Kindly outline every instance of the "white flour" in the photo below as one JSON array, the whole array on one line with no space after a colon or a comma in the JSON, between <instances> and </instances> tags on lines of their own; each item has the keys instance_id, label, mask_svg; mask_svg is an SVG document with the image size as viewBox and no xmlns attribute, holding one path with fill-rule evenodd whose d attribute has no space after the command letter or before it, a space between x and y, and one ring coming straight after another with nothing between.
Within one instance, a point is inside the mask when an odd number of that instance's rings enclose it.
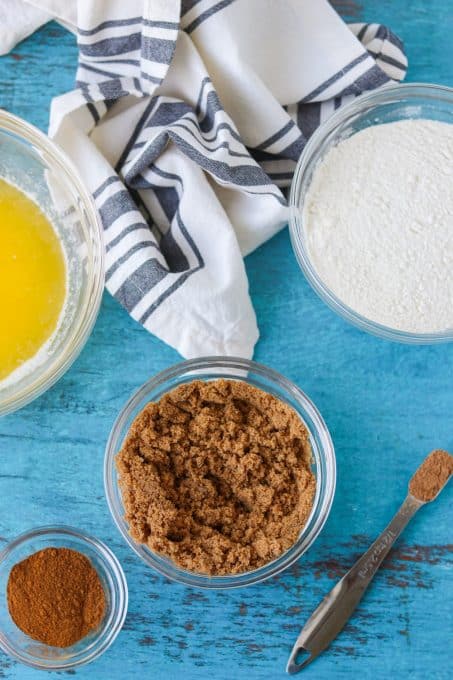
<instances>
[{"instance_id":1,"label":"white flour","mask_svg":"<svg viewBox=\"0 0 453 680\"><path fill-rule=\"evenodd\" d=\"M421 333L442 331L453 327L453 125L425 120L408 120L369 127L355 134L329 151L316 169L308 192L303 215L310 257L319 276L338 298L365 317L396 329Z\"/></svg>"}]
</instances>

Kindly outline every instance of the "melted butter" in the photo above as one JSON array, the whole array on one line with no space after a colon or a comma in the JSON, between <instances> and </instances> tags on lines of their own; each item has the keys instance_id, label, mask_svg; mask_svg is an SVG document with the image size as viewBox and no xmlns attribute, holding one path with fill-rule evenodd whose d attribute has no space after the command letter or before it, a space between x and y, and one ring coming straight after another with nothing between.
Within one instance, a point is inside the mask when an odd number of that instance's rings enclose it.
<instances>
[{"instance_id":1,"label":"melted butter","mask_svg":"<svg viewBox=\"0 0 453 680\"><path fill-rule=\"evenodd\" d=\"M56 329L66 294L66 269L63 251L59 240L49 220L35 203L17 188L0 179L0 380L5 378L25 362L33 357L50 337Z\"/></svg>"}]
</instances>

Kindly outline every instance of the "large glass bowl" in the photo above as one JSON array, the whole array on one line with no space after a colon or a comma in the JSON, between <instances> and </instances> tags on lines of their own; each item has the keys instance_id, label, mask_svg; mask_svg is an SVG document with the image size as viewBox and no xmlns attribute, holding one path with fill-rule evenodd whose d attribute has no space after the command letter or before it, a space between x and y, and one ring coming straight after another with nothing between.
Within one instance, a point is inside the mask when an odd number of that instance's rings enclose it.
<instances>
[{"instance_id":1,"label":"large glass bowl","mask_svg":"<svg viewBox=\"0 0 453 680\"><path fill-rule=\"evenodd\" d=\"M61 242L67 260L67 296L58 328L52 339L44 360L16 379L9 377L0 383L0 416L23 406L38 396L58 380L74 361L86 342L96 319L101 301L104 283L104 252L102 227L92 197L85 187L74 165L53 142L37 129L19 118L0 110L0 176L8 180L34 199L53 224Z\"/></svg>"},{"instance_id":2,"label":"large glass bowl","mask_svg":"<svg viewBox=\"0 0 453 680\"><path fill-rule=\"evenodd\" d=\"M51 527L40 527L19 536L0 551L0 648L15 659L36 669L68 671L96 659L110 647L121 629L127 613L128 597L127 583L122 568L116 557L107 546L97 539L82 533L75 529L59 525ZM38 551L50 547L64 547L80 552L88 558L99 575L104 591L106 603L106 609L104 617L98 628L70 647L60 648L49 646L32 639L18 628L13 621L8 610L6 591L9 575L13 566Z\"/></svg>"},{"instance_id":3,"label":"large glass bowl","mask_svg":"<svg viewBox=\"0 0 453 680\"><path fill-rule=\"evenodd\" d=\"M413 83L402 85L390 85L360 96L340 109L316 130L308 142L297 164L290 192L290 237L297 260L307 280L318 295L338 314L359 328L381 337L402 342L416 344L426 344L453 341L453 328L431 333L418 333L401 331L375 322L363 316L342 302L329 288L319 276L312 262L308 251L303 216L304 204L315 169L331 148L360 130L374 125L410 119L429 119L453 124L453 89L437 85Z\"/></svg>"},{"instance_id":4,"label":"large glass bowl","mask_svg":"<svg viewBox=\"0 0 453 680\"><path fill-rule=\"evenodd\" d=\"M244 359L228 357L209 357L182 362L162 372L147 382L131 397L122 410L113 426L106 448L104 471L105 490L108 504L117 527L130 547L149 565L169 578L189 586L211 589L224 589L250 585L264 580L282 571L299 558L312 544L319 534L329 514L334 495L336 476L335 454L331 438L322 417L307 396L294 384L278 373L264 366ZM138 543L130 536L125 518L115 461L116 455L120 449L134 419L149 402L159 400L164 394L178 386L196 379L206 381L222 378L242 381L266 391L293 407L309 431L313 455L313 469L317 483L313 507L307 522L293 546L279 557L261 568L245 573L213 577L182 569L169 559L153 552L145 545Z\"/></svg>"}]
</instances>

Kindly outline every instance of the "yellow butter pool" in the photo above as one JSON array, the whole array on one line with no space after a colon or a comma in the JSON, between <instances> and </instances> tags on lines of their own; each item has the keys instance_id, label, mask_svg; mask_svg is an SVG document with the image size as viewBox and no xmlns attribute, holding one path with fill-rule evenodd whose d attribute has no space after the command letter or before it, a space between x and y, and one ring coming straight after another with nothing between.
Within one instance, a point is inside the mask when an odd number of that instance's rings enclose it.
<instances>
[{"instance_id":1,"label":"yellow butter pool","mask_svg":"<svg viewBox=\"0 0 453 680\"><path fill-rule=\"evenodd\" d=\"M52 335L56 329L66 296L66 268L63 250L58 237L50 222L35 202L15 187L0 178L0 381L26 362L36 356L40 349Z\"/></svg>"}]
</instances>

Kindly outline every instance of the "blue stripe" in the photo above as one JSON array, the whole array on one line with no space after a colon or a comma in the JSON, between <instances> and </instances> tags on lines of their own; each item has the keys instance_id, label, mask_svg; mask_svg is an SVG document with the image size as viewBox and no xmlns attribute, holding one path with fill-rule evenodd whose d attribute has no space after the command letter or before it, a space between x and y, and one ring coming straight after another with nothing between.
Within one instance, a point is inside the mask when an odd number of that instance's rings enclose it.
<instances>
[{"instance_id":1,"label":"blue stripe","mask_svg":"<svg viewBox=\"0 0 453 680\"><path fill-rule=\"evenodd\" d=\"M206 105L203 112L204 113L203 118L199 121L199 125L200 129L204 132L208 132L214 127L215 123L215 117L218 112L223 110L223 108L218 97L217 93L212 89L207 96Z\"/></svg>"},{"instance_id":2,"label":"blue stripe","mask_svg":"<svg viewBox=\"0 0 453 680\"><path fill-rule=\"evenodd\" d=\"M179 28L179 24L177 22L163 21L156 21L144 19L143 21L143 25L151 27L169 29L177 30Z\"/></svg>"},{"instance_id":3,"label":"blue stripe","mask_svg":"<svg viewBox=\"0 0 453 680\"><path fill-rule=\"evenodd\" d=\"M83 29L77 26L77 33L84 36L88 36L93 35L102 30L106 28L110 28L120 26L125 26L138 24L142 23L142 16L138 16L127 19L109 20L101 23L95 27L91 29Z\"/></svg>"},{"instance_id":4,"label":"blue stripe","mask_svg":"<svg viewBox=\"0 0 453 680\"><path fill-rule=\"evenodd\" d=\"M147 293L155 286L168 276L169 272L156 258L150 258L137 268L125 281L115 294L115 298L130 312L143 297Z\"/></svg>"},{"instance_id":5,"label":"blue stripe","mask_svg":"<svg viewBox=\"0 0 453 680\"><path fill-rule=\"evenodd\" d=\"M181 16L183 16L189 11L197 4L202 1L200 0L181 0Z\"/></svg>"},{"instance_id":6,"label":"blue stripe","mask_svg":"<svg viewBox=\"0 0 453 680\"><path fill-rule=\"evenodd\" d=\"M176 218L180 229L193 251L198 263L202 267L204 267L204 261L198 248L188 231L182 219L178 209L176 212ZM165 179L169 179L180 185L184 190L184 184L181 177L165 170L163 170L153 163L150 169L157 175Z\"/></svg>"},{"instance_id":7,"label":"blue stripe","mask_svg":"<svg viewBox=\"0 0 453 680\"><path fill-rule=\"evenodd\" d=\"M364 61L369 58L368 52L366 52L353 60L341 70L325 81L302 99L299 103L306 103L320 94L334 83L340 79L348 72L352 69L358 64Z\"/></svg>"},{"instance_id":8,"label":"blue stripe","mask_svg":"<svg viewBox=\"0 0 453 680\"><path fill-rule=\"evenodd\" d=\"M113 100L118 99L124 96L127 96L131 93L123 87L121 81L117 79L107 80L103 82L98 84L97 86L103 96L107 100Z\"/></svg>"},{"instance_id":9,"label":"blue stripe","mask_svg":"<svg viewBox=\"0 0 453 680\"><path fill-rule=\"evenodd\" d=\"M285 126L275 133L270 137L255 147L256 150L263 150L270 146L281 138L285 136L292 128L296 127L293 121L289 120L285 125Z\"/></svg>"},{"instance_id":10,"label":"blue stripe","mask_svg":"<svg viewBox=\"0 0 453 680\"><path fill-rule=\"evenodd\" d=\"M198 266L184 273L146 310L139 320L140 323L144 324L151 315L162 303L166 299L174 292L191 276L203 268L205 264L200 252L196 246L192 238L186 228L182 220L178 209L176 217L180 230L191 246L198 262ZM175 176L174 177L179 180L179 178Z\"/></svg>"},{"instance_id":11,"label":"blue stripe","mask_svg":"<svg viewBox=\"0 0 453 680\"><path fill-rule=\"evenodd\" d=\"M388 30L387 40L394 45L405 55L404 45L400 38L389 29Z\"/></svg>"},{"instance_id":12,"label":"blue stripe","mask_svg":"<svg viewBox=\"0 0 453 680\"><path fill-rule=\"evenodd\" d=\"M284 197L279 194L275 193L271 191L258 192L254 191L248 189L247 192L248 194L264 196L270 196L275 199L282 205L287 208L288 204Z\"/></svg>"},{"instance_id":13,"label":"blue stripe","mask_svg":"<svg viewBox=\"0 0 453 680\"><path fill-rule=\"evenodd\" d=\"M113 37L105 39L89 44L79 44L80 53L85 56L96 57L114 56L120 54L132 52L141 48L142 40L142 35L140 31L126 36Z\"/></svg>"},{"instance_id":14,"label":"blue stripe","mask_svg":"<svg viewBox=\"0 0 453 680\"><path fill-rule=\"evenodd\" d=\"M181 232L184 236L192 249L198 262L199 268L204 267L204 261L202 257L201 253L198 248L184 224L181 218L179 208L176 213L176 218L178 226Z\"/></svg>"},{"instance_id":15,"label":"blue stripe","mask_svg":"<svg viewBox=\"0 0 453 680\"><path fill-rule=\"evenodd\" d=\"M206 20L211 17L219 11L225 8L231 4L235 0L223 0L204 12L191 22L185 29L186 32L189 33L193 32L202 23Z\"/></svg>"},{"instance_id":16,"label":"blue stripe","mask_svg":"<svg viewBox=\"0 0 453 680\"><path fill-rule=\"evenodd\" d=\"M112 64L116 65L117 64L123 64L137 66L140 64L140 60L131 58L108 58L104 59L96 59L95 63L108 65Z\"/></svg>"},{"instance_id":17,"label":"blue stripe","mask_svg":"<svg viewBox=\"0 0 453 680\"><path fill-rule=\"evenodd\" d=\"M294 172L270 172L269 175L272 179L277 180L287 180L285 179L291 180L293 177Z\"/></svg>"},{"instance_id":18,"label":"blue stripe","mask_svg":"<svg viewBox=\"0 0 453 680\"><path fill-rule=\"evenodd\" d=\"M115 167L115 171L119 172L123 165L129 153L133 147L143 127L145 122L149 116L152 110L156 104L156 98L152 98L147 105L143 113L140 117L134 129L131 133L127 143Z\"/></svg>"},{"instance_id":19,"label":"blue stripe","mask_svg":"<svg viewBox=\"0 0 453 680\"><path fill-rule=\"evenodd\" d=\"M175 41L152 37L142 35L141 44L141 53L144 58L152 62L167 64L171 62L175 47Z\"/></svg>"},{"instance_id":20,"label":"blue stripe","mask_svg":"<svg viewBox=\"0 0 453 680\"><path fill-rule=\"evenodd\" d=\"M79 85L83 95L87 102L93 102L93 99L89 91L89 84L85 83L86 82L81 82Z\"/></svg>"},{"instance_id":21,"label":"blue stripe","mask_svg":"<svg viewBox=\"0 0 453 680\"><path fill-rule=\"evenodd\" d=\"M393 58L382 53L378 53L368 50L369 54L373 57L391 65L405 72L408 66Z\"/></svg>"},{"instance_id":22,"label":"blue stripe","mask_svg":"<svg viewBox=\"0 0 453 680\"><path fill-rule=\"evenodd\" d=\"M154 173L163 178L172 180L179 184L182 188L183 186L183 182L181 178L177 175L168 172L163 170L154 164L153 163L150 167L150 168Z\"/></svg>"},{"instance_id":23,"label":"blue stripe","mask_svg":"<svg viewBox=\"0 0 453 680\"><path fill-rule=\"evenodd\" d=\"M131 224L127 227L114 239L106 246L106 252L108 252L115 246L127 235L132 232L140 229L144 229L149 228L145 221L141 222L136 222Z\"/></svg>"},{"instance_id":24,"label":"blue stripe","mask_svg":"<svg viewBox=\"0 0 453 680\"><path fill-rule=\"evenodd\" d=\"M192 112L192 107L187 103L180 101L172 101L170 102L163 102L159 104L155 111L146 124L145 128L165 125L170 125L184 117L185 114Z\"/></svg>"},{"instance_id":25,"label":"blue stripe","mask_svg":"<svg viewBox=\"0 0 453 680\"><path fill-rule=\"evenodd\" d=\"M203 78L195 109L195 110L197 117L200 115L201 109L201 102L204 91L205 88L207 84L211 82L211 81L208 75L207 77Z\"/></svg>"},{"instance_id":26,"label":"blue stripe","mask_svg":"<svg viewBox=\"0 0 453 680\"><path fill-rule=\"evenodd\" d=\"M282 159L296 161L299 159L306 142L305 138L295 123L290 119L287 124L271 137L261 144L251 150L252 156L258 161ZM297 138L281 149L276 152L267 152L263 150L268 147L280 139L282 139L293 127L297 132Z\"/></svg>"},{"instance_id":27,"label":"blue stripe","mask_svg":"<svg viewBox=\"0 0 453 680\"><path fill-rule=\"evenodd\" d=\"M116 176L111 176L101 184L92 194L94 198L96 198L104 191L106 187L116 182L120 182L119 178Z\"/></svg>"},{"instance_id":28,"label":"blue stripe","mask_svg":"<svg viewBox=\"0 0 453 680\"><path fill-rule=\"evenodd\" d=\"M100 121L100 116L96 108L93 103L89 102L88 101L87 106L87 107L91 114L96 125Z\"/></svg>"},{"instance_id":29,"label":"blue stripe","mask_svg":"<svg viewBox=\"0 0 453 680\"><path fill-rule=\"evenodd\" d=\"M236 131L228 122L223 122L216 126L214 136L208 138L206 134L203 134L204 141L209 142L214 141L218 138L218 134L220 130L224 129L228 130L230 135L237 141L243 144L242 139ZM198 125L195 121L190 118L186 118L185 120L190 121L195 126L198 131Z\"/></svg>"},{"instance_id":30,"label":"blue stripe","mask_svg":"<svg viewBox=\"0 0 453 680\"><path fill-rule=\"evenodd\" d=\"M207 157L196 149L173 130L169 129L156 137L144 150L125 176L125 181L135 186L134 176L142 172L153 162L166 146L170 137L184 153L201 167L221 180L241 186L262 186L271 184L270 180L264 171L258 166L254 164L231 166L225 162Z\"/></svg>"},{"instance_id":31,"label":"blue stripe","mask_svg":"<svg viewBox=\"0 0 453 680\"><path fill-rule=\"evenodd\" d=\"M298 104L297 111L297 117L298 125L306 141L320 124L321 107L321 103L315 102L316 103L302 104Z\"/></svg>"},{"instance_id":32,"label":"blue stripe","mask_svg":"<svg viewBox=\"0 0 453 680\"><path fill-rule=\"evenodd\" d=\"M362 42L362 40L368 28L369 24L367 23L365 23L362 27L357 35L357 39Z\"/></svg>"},{"instance_id":33,"label":"blue stripe","mask_svg":"<svg viewBox=\"0 0 453 680\"><path fill-rule=\"evenodd\" d=\"M93 103L93 98L90 93L88 88L88 84L82 82L80 84L80 88L85 99L86 99L87 103L86 105L88 110L91 114L95 124L99 123L100 116L96 108Z\"/></svg>"},{"instance_id":34,"label":"blue stripe","mask_svg":"<svg viewBox=\"0 0 453 680\"><path fill-rule=\"evenodd\" d=\"M198 262L198 266L182 274L167 290L163 292L153 304L147 309L139 320L140 323L144 324L151 314L176 290L193 274L203 268L205 264L200 252L183 222L178 209L176 215L177 223L182 234L192 249L195 256ZM157 175L165 179L169 179L183 187L182 179L178 176L163 170L152 163L149 169ZM121 301L118 291L115 296ZM144 296L142 295L137 300L137 302ZM126 286L127 282L123 285Z\"/></svg>"},{"instance_id":35,"label":"blue stripe","mask_svg":"<svg viewBox=\"0 0 453 680\"><path fill-rule=\"evenodd\" d=\"M98 68L84 62L80 62L80 68L82 68L100 75L104 75L111 79L112 77L112 73Z\"/></svg>"},{"instance_id":36,"label":"blue stripe","mask_svg":"<svg viewBox=\"0 0 453 680\"><path fill-rule=\"evenodd\" d=\"M168 135L174 139L179 147L185 152L188 157L195 161L198 165L218 178L240 186L262 186L271 184L270 180L261 168L255 165L248 165L230 166L225 162L208 158L198 151L180 136L169 129Z\"/></svg>"},{"instance_id":37,"label":"blue stripe","mask_svg":"<svg viewBox=\"0 0 453 680\"><path fill-rule=\"evenodd\" d=\"M160 84L162 82L162 78L150 75L142 71L140 74L140 77L151 82L156 84Z\"/></svg>"},{"instance_id":38,"label":"blue stripe","mask_svg":"<svg viewBox=\"0 0 453 680\"><path fill-rule=\"evenodd\" d=\"M213 148L211 148L203 144L204 138L203 136L198 136L190 129L181 123L174 122L171 127L179 127L183 129L187 132L209 152L214 152L223 148L226 148L232 157L237 157L250 158L250 153L241 153L230 149L229 142L227 141L223 142L217 146Z\"/></svg>"},{"instance_id":39,"label":"blue stripe","mask_svg":"<svg viewBox=\"0 0 453 680\"><path fill-rule=\"evenodd\" d=\"M139 323L144 324L155 310L174 292L183 285L190 276L203 268L202 266L199 266L183 274L163 293L159 297L145 312L139 319Z\"/></svg>"},{"instance_id":40,"label":"blue stripe","mask_svg":"<svg viewBox=\"0 0 453 680\"><path fill-rule=\"evenodd\" d=\"M189 261L175 239L172 232L171 225L167 232L162 235L160 242L160 247L166 261L167 262L172 273L178 273L190 270Z\"/></svg>"},{"instance_id":41,"label":"blue stripe","mask_svg":"<svg viewBox=\"0 0 453 680\"><path fill-rule=\"evenodd\" d=\"M154 164L152 164L149 169L154 172L158 175L166 179L171 179L180 184L183 189L183 183L181 178L176 175L166 172L159 168ZM267 195L271 196L277 200L281 205L287 206L287 202L279 193L277 194L273 192L268 191L260 192L255 192L251 190L247 190L247 193L255 195Z\"/></svg>"},{"instance_id":42,"label":"blue stripe","mask_svg":"<svg viewBox=\"0 0 453 680\"><path fill-rule=\"evenodd\" d=\"M127 261L132 255L141 250L145 248L150 247L156 249L160 253L159 247L155 241L143 240L133 246L122 256L116 259L109 269L106 271L105 280L108 281L123 263Z\"/></svg>"},{"instance_id":43,"label":"blue stripe","mask_svg":"<svg viewBox=\"0 0 453 680\"><path fill-rule=\"evenodd\" d=\"M114 194L106 199L101 206L98 206L98 209L105 231L120 217L127 212L136 211L137 207L131 197L128 191L122 186L122 188Z\"/></svg>"},{"instance_id":44,"label":"blue stripe","mask_svg":"<svg viewBox=\"0 0 453 680\"><path fill-rule=\"evenodd\" d=\"M171 224L179 205L179 198L177 190L173 187L164 186L164 187L153 184L151 186L167 219L169 224Z\"/></svg>"},{"instance_id":45,"label":"blue stripe","mask_svg":"<svg viewBox=\"0 0 453 680\"><path fill-rule=\"evenodd\" d=\"M341 97L352 94L356 96L367 90L375 89L380 86L390 81L389 77L375 62L372 67L339 93Z\"/></svg>"}]
</instances>

